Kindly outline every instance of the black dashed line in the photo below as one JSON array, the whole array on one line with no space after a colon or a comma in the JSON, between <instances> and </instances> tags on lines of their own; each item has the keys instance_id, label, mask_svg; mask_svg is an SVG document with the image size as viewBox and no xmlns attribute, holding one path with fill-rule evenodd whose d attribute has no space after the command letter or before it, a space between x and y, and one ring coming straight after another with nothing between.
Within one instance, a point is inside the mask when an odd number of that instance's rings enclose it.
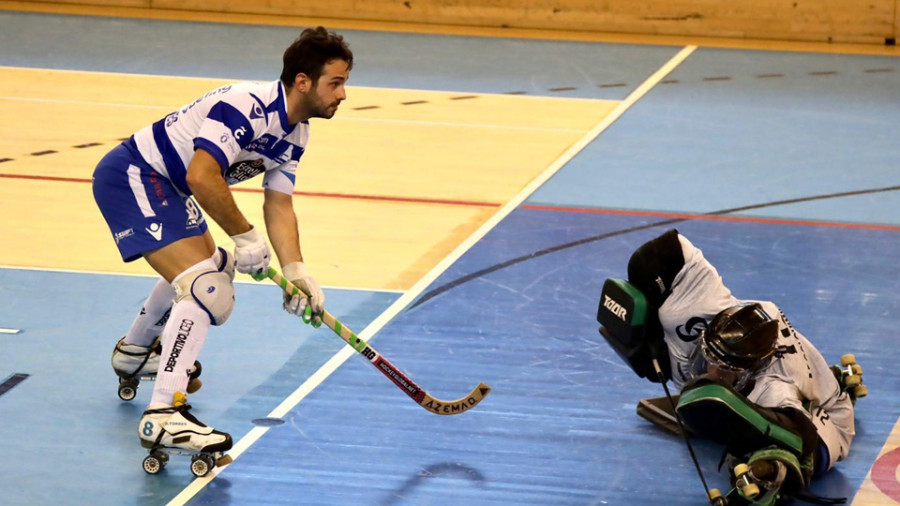
<instances>
[{"instance_id":1,"label":"black dashed line","mask_svg":"<svg viewBox=\"0 0 900 506\"><path fill-rule=\"evenodd\" d=\"M822 76L835 75L838 73L835 71L810 71L812 72L807 73L812 76Z\"/></svg>"},{"instance_id":2,"label":"black dashed line","mask_svg":"<svg viewBox=\"0 0 900 506\"><path fill-rule=\"evenodd\" d=\"M525 91L512 91L510 92L506 92L503 94L518 95L522 95L528 93Z\"/></svg>"},{"instance_id":3,"label":"black dashed line","mask_svg":"<svg viewBox=\"0 0 900 506\"><path fill-rule=\"evenodd\" d=\"M716 76L714 77L704 77L703 80L706 81L726 81L731 80L731 76Z\"/></svg>"},{"instance_id":4,"label":"black dashed line","mask_svg":"<svg viewBox=\"0 0 900 506\"><path fill-rule=\"evenodd\" d=\"M10 161L14 161L14 159L10 158L0 158L0 163L8 162Z\"/></svg>"},{"instance_id":5,"label":"black dashed line","mask_svg":"<svg viewBox=\"0 0 900 506\"><path fill-rule=\"evenodd\" d=\"M661 81L661 84L675 84L679 83L679 80L675 79L669 79Z\"/></svg>"},{"instance_id":6,"label":"black dashed line","mask_svg":"<svg viewBox=\"0 0 900 506\"><path fill-rule=\"evenodd\" d=\"M4 394L10 390L29 377L30 377L30 374L16 373L6 379L0 386L0 395Z\"/></svg>"},{"instance_id":7,"label":"black dashed line","mask_svg":"<svg viewBox=\"0 0 900 506\"><path fill-rule=\"evenodd\" d=\"M875 68L873 69L867 69L863 72L868 73L887 73L892 72L895 70L891 68Z\"/></svg>"},{"instance_id":8,"label":"black dashed line","mask_svg":"<svg viewBox=\"0 0 900 506\"><path fill-rule=\"evenodd\" d=\"M35 156L40 156L57 153L57 151L53 150L44 150L46 151L42 151L30 153L30 155Z\"/></svg>"},{"instance_id":9,"label":"black dashed line","mask_svg":"<svg viewBox=\"0 0 900 506\"><path fill-rule=\"evenodd\" d=\"M415 105L428 103L427 101L423 100L418 100L416 101L402 102L401 105Z\"/></svg>"},{"instance_id":10,"label":"black dashed line","mask_svg":"<svg viewBox=\"0 0 900 506\"><path fill-rule=\"evenodd\" d=\"M81 144L73 146L75 148L84 148L97 146L102 145L102 143L96 142L93 142L89 143Z\"/></svg>"},{"instance_id":11,"label":"black dashed line","mask_svg":"<svg viewBox=\"0 0 900 506\"><path fill-rule=\"evenodd\" d=\"M450 100L463 100L479 98L475 95L468 95L466 96L462 96L450 97Z\"/></svg>"},{"instance_id":12,"label":"black dashed line","mask_svg":"<svg viewBox=\"0 0 900 506\"><path fill-rule=\"evenodd\" d=\"M781 73L773 73L769 74L760 74L755 77L762 79L771 78L777 78L784 77L785 75Z\"/></svg>"},{"instance_id":13,"label":"black dashed line","mask_svg":"<svg viewBox=\"0 0 900 506\"><path fill-rule=\"evenodd\" d=\"M624 87L628 85L625 83L613 83L611 84L601 84L597 86L600 88L607 88Z\"/></svg>"},{"instance_id":14,"label":"black dashed line","mask_svg":"<svg viewBox=\"0 0 900 506\"><path fill-rule=\"evenodd\" d=\"M557 87L555 88L549 88L548 91L555 92L576 90L578 88L574 87Z\"/></svg>"},{"instance_id":15,"label":"black dashed line","mask_svg":"<svg viewBox=\"0 0 900 506\"><path fill-rule=\"evenodd\" d=\"M366 106L353 108L355 109L352 110L365 110L376 109L380 108L380 106L374 105L370 106Z\"/></svg>"}]
</instances>

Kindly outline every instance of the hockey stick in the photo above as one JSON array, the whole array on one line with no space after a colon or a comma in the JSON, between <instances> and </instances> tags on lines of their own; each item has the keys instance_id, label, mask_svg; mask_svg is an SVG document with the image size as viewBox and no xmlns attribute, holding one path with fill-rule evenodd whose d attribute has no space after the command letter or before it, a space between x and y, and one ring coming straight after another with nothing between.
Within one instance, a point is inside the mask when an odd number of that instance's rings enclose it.
<instances>
[{"instance_id":1,"label":"hockey stick","mask_svg":"<svg viewBox=\"0 0 900 506\"><path fill-rule=\"evenodd\" d=\"M698 461L692 445L690 441L690 437L685 427L681 416L678 412L676 403L671 395L666 383L666 378L659 364L658 360L654 356L652 363L658 378L664 390L665 395L669 402L679 429L679 431L685 442L696 470L700 478L707 495L708 503L714 506L727 506L727 499L723 497L718 489L710 489Z\"/></svg>"},{"instance_id":2,"label":"hockey stick","mask_svg":"<svg viewBox=\"0 0 900 506\"><path fill-rule=\"evenodd\" d=\"M373 365L411 398L422 407L438 415L456 415L477 406L492 389L482 382L466 396L457 400L447 401L434 398L393 365L385 358L327 311L324 311L321 317L323 323L361 355L370 361ZM270 266L267 277L271 279L290 295L301 293L299 289Z\"/></svg>"}]
</instances>

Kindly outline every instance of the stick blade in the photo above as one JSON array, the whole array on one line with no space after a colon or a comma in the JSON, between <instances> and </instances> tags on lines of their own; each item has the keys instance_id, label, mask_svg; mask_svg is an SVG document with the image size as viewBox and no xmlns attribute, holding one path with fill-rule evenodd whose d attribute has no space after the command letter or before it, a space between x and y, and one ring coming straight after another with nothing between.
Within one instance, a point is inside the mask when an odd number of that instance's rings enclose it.
<instances>
[{"instance_id":1,"label":"stick blade","mask_svg":"<svg viewBox=\"0 0 900 506\"><path fill-rule=\"evenodd\" d=\"M467 395L459 399L451 401L445 401L432 397L425 391L424 397L419 404L424 408L438 415L456 415L467 411L478 405L491 391L491 387L482 382Z\"/></svg>"}]
</instances>

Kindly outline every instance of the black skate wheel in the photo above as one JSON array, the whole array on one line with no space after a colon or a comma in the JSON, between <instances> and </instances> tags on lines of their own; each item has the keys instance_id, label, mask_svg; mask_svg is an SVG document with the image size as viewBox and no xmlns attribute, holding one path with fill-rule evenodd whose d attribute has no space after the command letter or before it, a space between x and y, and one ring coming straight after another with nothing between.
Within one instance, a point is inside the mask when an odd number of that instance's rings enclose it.
<instances>
[{"instance_id":1,"label":"black skate wheel","mask_svg":"<svg viewBox=\"0 0 900 506\"><path fill-rule=\"evenodd\" d=\"M214 466L215 464L214 458L208 454L200 454L192 456L191 471L196 477L200 478L206 476Z\"/></svg>"},{"instance_id":2,"label":"black skate wheel","mask_svg":"<svg viewBox=\"0 0 900 506\"><path fill-rule=\"evenodd\" d=\"M129 381L121 381L118 390L118 395L120 399L127 402L133 400L136 396L137 386L133 384Z\"/></svg>"},{"instance_id":3,"label":"black skate wheel","mask_svg":"<svg viewBox=\"0 0 900 506\"><path fill-rule=\"evenodd\" d=\"M153 475L158 474L165 466L166 458L165 454L154 452L147 456L143 461L143 468L146 473Z\"/></svg>"}]
</instances>

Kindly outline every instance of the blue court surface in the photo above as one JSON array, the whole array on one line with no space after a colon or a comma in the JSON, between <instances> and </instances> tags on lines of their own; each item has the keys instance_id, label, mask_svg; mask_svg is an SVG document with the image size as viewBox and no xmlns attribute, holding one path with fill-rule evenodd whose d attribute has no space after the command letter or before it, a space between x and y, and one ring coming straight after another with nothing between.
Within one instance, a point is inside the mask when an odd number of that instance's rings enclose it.
<instances>
[{"instance_id":1,"label":"blue court surface","mask_svg":"<svg viewBox=\"0 0 900 506\"><path fill-rule=\"evenodd\" d=\"M201 355L204 388L190 403L238 440L257 426L269 429L207 485L190 492L187 504L394 505L703 505L704 491L683 442L635 416L638 399L664 395L660 386L636 377L599 335L595 318L601 285L607 277L625 277L629 254L645 241L674 226L703 251L738 298L774 300L832 364L844 353L855 353L871 394L856 405L857 434L849 457L812 486L818 495L854 498L900 415L900 349L896 345L896 315L900 314L900 210L896 121L900 108L900 60L890 57L699 48L453 263L370 339L372 345L434 396L453 400L483 381L494 390L477 408L457 416L439 417L422 409L355 354L277 421L266 417L341 349L343 343L326 329L313 330L281 312L279 289L271 284L238 283L236 310L226 327L212 330ZM158 476L144 474L134 426L152 386L143 384L134 403L119 401L108 357L154 283L152 278L0 267L0 327L23 330L0 339L0 422L0 492L3 504L167 504L192 484L187 458L176 459ZM682 47L342 31L357 53L351 85L624 99ZM296 29L0 12L0 65L173 75L265 79L280 65L276 50L298 33ZM328 310L359 333L404 294L328 286ZM693 440L709 485L727 489L727 475L716 470L722 451L705 441ZM185 46L197 57L178 57Z\"/></svg>"}]
</instances>

